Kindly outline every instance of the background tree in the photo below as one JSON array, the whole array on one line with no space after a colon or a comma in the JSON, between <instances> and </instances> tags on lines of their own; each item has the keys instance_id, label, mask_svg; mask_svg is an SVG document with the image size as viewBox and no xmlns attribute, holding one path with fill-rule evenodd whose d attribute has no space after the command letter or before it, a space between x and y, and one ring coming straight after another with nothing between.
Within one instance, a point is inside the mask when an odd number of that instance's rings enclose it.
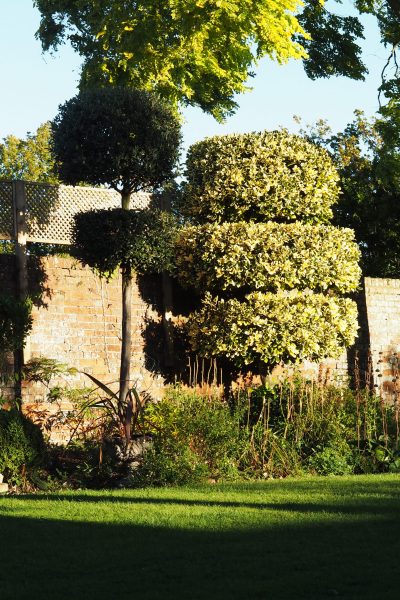
<instances>
[{"instance_id":1,"label":"background tree","mask_svg":"<svg viewBox=\"0 0 400 600\"><path fill-rule=\"evenodd\" d=\"M304 33L293 13L298 9L298 0L177 0L125 2L114 0L98 0L89 4L81 0L37 0L35 3L41 12L42 18L38 34L45 50L54 49L67 38L84 59L81 82L82 86L94 84L131 85L140 89L154 90L173 105L182 104L197 105L220 120L238 107L233 96L246 90L246 81L260 58L267 56L284 63L290 58L300 58L306 55L294 36Z\"/></svg>"},{"instance_id":2,"label":"background tree","mask_svg":"<svg viewBox=\"0 0 400 600\"><path fill-rule=\"evenodd\" d=\"M40 125L35 134L28 133L25 140L12 135L7 136L0 145L0 179L7 180L20 180L33 181L47 183L57 183L57 176L55 170L54 158L51 149L51 141L52 135L50 122Z\"/></svg>"},{"instance_id":3,"label":"background tree","mask_svg":"<svg viewBox=\"0 0 400 600\"><path fill-rule=\"evenodd\" d=\"M282 132L236 135L209 138L189 148L185 189L185 207L192 224L181 231L176 242L176 275L183 285L194 287L202 298L200 308L189 317L188 330L192 348L204 357L224 356L241 366L250 365L264 372L278 363L338 356L344 347L353 343L357 328L355 302L342 296L355 290L359 282L358 251L352 231L331 226L332 208L338 197L337 173L327 152L301 138Z\"/></svg>"},{"instance_id":4,"label":"background tree","mask_svg":"<svg viewBox=\"0 0 400 600\"><path fill-rule=\"evenodd\" d=\"M132 267L138 269L138 258L142 249L142 263L149 262L149 248L138 248L131 236L147 236L152 222L161 229L162 217L155 214L152 219L138 216L137 211L129 210L131 194L135 192L156 190L173 177L178 158L181 137L179 123L169 107L149 93L132 89L108 88L83 92L60 107L60 111L53 124L54 150L58 162L60 178L67 183L74 185L80 182L111 187L120 193L122 211L106 211L86 217L79 215L76 223L75 236L81 258L88 264L97 268L105 275L120 265L122 273L122 333L119 402L118 407L125 430L125 438L129 441L132 410L132 399L129 395L131 346L131 303ZM163 265L160 259L157 267L162 271ZM98 240L96 247L93 243L93 237ZM157 266L156 258L151 264Z\"/></svg>"},{"instance_id":5,"label":"background tree","mask_svg":"<svg viewBox=\"0 0 400 600\"><path fill-rule=\"evenodd\" d=\"M317 126L302 130L302 134L315 143L325 147L330 152L340 175L341 194L337 203L334 207L334 221L337 225L353 229L361 251L361 267L364 275L376 277L400 277L400 142L398 120L394 111L385 110L387 118L366 119L362 112L356 111L354 120L341 132L334 134L324 122L319 122Z\"/></svg>"},{"instance_id":6,"label":"background tree","mask_svg":"<svg viewBox=\"0 0 400 600\"><path fill-rule=\"evenodd\" d=\"M97 84L128 85L155 91L173 104L197 105L220 120L235 110L237 106L234 96L247 90L246 82L263 55L284 63L290 58L303 58L307 74L312 78L342 75L363 80L367 71L363 62L359 42L363 37L363 25L354 9L343 16L343 3L338 0L341 15L335 12L334 3L330 3L329 10L321 0L305 0L303 6L295 0L179 0L124 2L117 0L99 0L89 3L83 0L36 0L35 4L43 16L37 34L45 50L54 49L67 40L84 59L81 86ZM359 14L370 13L377 17L383 43L394 49L399 40L399 17L398 0L356 0L355 4Z\"/></svg>"}]
</instances>

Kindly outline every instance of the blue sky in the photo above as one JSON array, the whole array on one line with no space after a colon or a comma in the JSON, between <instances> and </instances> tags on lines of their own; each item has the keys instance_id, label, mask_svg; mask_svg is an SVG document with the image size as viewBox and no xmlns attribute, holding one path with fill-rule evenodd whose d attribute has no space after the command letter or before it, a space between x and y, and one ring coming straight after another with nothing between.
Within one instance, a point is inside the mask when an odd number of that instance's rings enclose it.
<instances>
[{"instance_id":1,"label":"blue sky","mask_svg":"<svg viewBox=\"0 0 400 600\"><path fill-rule=\"evenodd\" d=\"M366 40L364 44L364 56L370 72L365 82L356 82L342 78L312 81L307 78L300 62L293 61L287 65L279 66L267 60L262 61L252 82L253 91L238 98L240 109L224 125L220 125L211 117L206 115L199 109L190 108L185 110L185 123L183 129L185 147L206 136L218 134L273 129L283 126L296 131L293 115L300 115L305 123L313 123L319 118L327 119L335 131L344 127L352 118L353 110L360 108L368 115L373 115L378 108L377 93L381 72L387 57L387 51L379 43L379 35L373 17L364 19ZM23 137L27 131L34 131L43 122L54 117L59 104L76 94L80 60L70 47L64 47L53 56L42 54L40 43L33 37L39 25L39 13L32 5L32 0L0 0L0 67L1 79L0 102L0 139L10 133ZM344 0L344 5L349 4L349 0Z\"/></svg>"}]
</instances>

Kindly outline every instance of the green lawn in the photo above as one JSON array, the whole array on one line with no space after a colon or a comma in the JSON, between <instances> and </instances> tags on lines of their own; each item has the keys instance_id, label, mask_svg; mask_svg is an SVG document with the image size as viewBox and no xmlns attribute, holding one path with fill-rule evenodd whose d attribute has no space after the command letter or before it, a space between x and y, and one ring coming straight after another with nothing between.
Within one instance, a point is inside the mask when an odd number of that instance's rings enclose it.
<instances>
[{"instance_id":1,"label":"green lawn","mask_svg":"<svg viewBox=\"0 0 400 600\"><path fill-rule=\"evenodd\" d=\"M82 491L51 495L0 497L0 600L115 599L136 598L144 600L247 599L317 599L342 598L379 600L400 598L400 475L273 481L256 483L126 491Z\"/></svg>"}]
</instances>

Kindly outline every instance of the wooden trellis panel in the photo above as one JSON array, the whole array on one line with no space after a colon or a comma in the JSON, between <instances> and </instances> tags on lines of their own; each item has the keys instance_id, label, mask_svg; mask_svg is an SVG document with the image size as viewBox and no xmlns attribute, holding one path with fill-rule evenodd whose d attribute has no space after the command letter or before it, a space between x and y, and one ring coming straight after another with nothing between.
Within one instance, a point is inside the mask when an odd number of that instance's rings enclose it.
<instances>
[{"instance_id":1,"label":"wooden trellis panel","mask_svg":"<svg viewBox=\"0 0 400 600\"><path fill-rule=\"evenodd\" d=\"M13 187L12 182L6 181L0 181L0 239L13 239L15 230L14 227L13 204L12 200L13 194Z\"/></svg>"},{"instance_id":2,"label":"wooden trellis panel","mask_svg":"<svg viewBox=\"0 0 400 600\"><path fill-rule=\"evenodd\" d=\"M31 182L24 182L25 200L25 218L27 234L27 241L33 242L59 244L71 244L71 233L74 214L98 208L114 208L121 205L121 196L113 190L85 187L76 187L60 185L53 185ZM0 182L0 239L15 239L16 229L14 223L13 210L16 200L12 193L16 185L11 182ZM141 193L133 196L131 204L133 208L141 209L147 207L150 201L150 194Z\"/></svg>"}]
</instances>

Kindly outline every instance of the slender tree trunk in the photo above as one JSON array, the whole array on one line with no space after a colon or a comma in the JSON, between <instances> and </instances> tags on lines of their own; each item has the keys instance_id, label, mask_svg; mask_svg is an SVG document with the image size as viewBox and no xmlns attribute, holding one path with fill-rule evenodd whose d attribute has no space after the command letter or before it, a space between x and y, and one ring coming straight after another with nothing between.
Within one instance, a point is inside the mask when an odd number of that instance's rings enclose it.
<instances>
[{"instance_id":1,"label":"slender tree trunk","mask_svg":"<svg viewBox=\"0 0 400 600\"><path fill-rule=\"evenodd\" d=\"M132 278L131 269L128 265L122 268L122 335L121 352L120 375L120 387L119 396L120 412L122 416L126 442L128 443L130 439L130 432L132 413L132 399L128 397L130 385L131 344L131 307L132 285Z\"/></svg>"},{"instance_id":2,"label":"slender tree trunk","mask_svg":"<svg viewBox=\"0 0 400 600\"><path fill-rule=\"evenodd\" d=\"M165 348L164 355L166 368L175 366L174 344L173 329L173 325L171 320L173 308L173 298L171 277L166 272L162 272L162 287L163 305L164 303L162 318L165 340ZM161 209L167 213L171 213L171 202L169 197L165 196L161 202Z\"/></svg>"},{"instance_id":3,"label":"slender tree trunk","mask_svg":"<svg viewBox=\"0 0 400 600\"><path fill-rule=\"evenodd\" d=\"M130 384L131 350L131 321L132 273L130 266L126 265L122 267L122 331L120 372L119 411L124 429L125 441L128 445L131 435L131 424L133 408L132 403L132 399L129 394ZM129 210L130 194L122 194L122 209Z\"/></svg>"}]
</instances>

